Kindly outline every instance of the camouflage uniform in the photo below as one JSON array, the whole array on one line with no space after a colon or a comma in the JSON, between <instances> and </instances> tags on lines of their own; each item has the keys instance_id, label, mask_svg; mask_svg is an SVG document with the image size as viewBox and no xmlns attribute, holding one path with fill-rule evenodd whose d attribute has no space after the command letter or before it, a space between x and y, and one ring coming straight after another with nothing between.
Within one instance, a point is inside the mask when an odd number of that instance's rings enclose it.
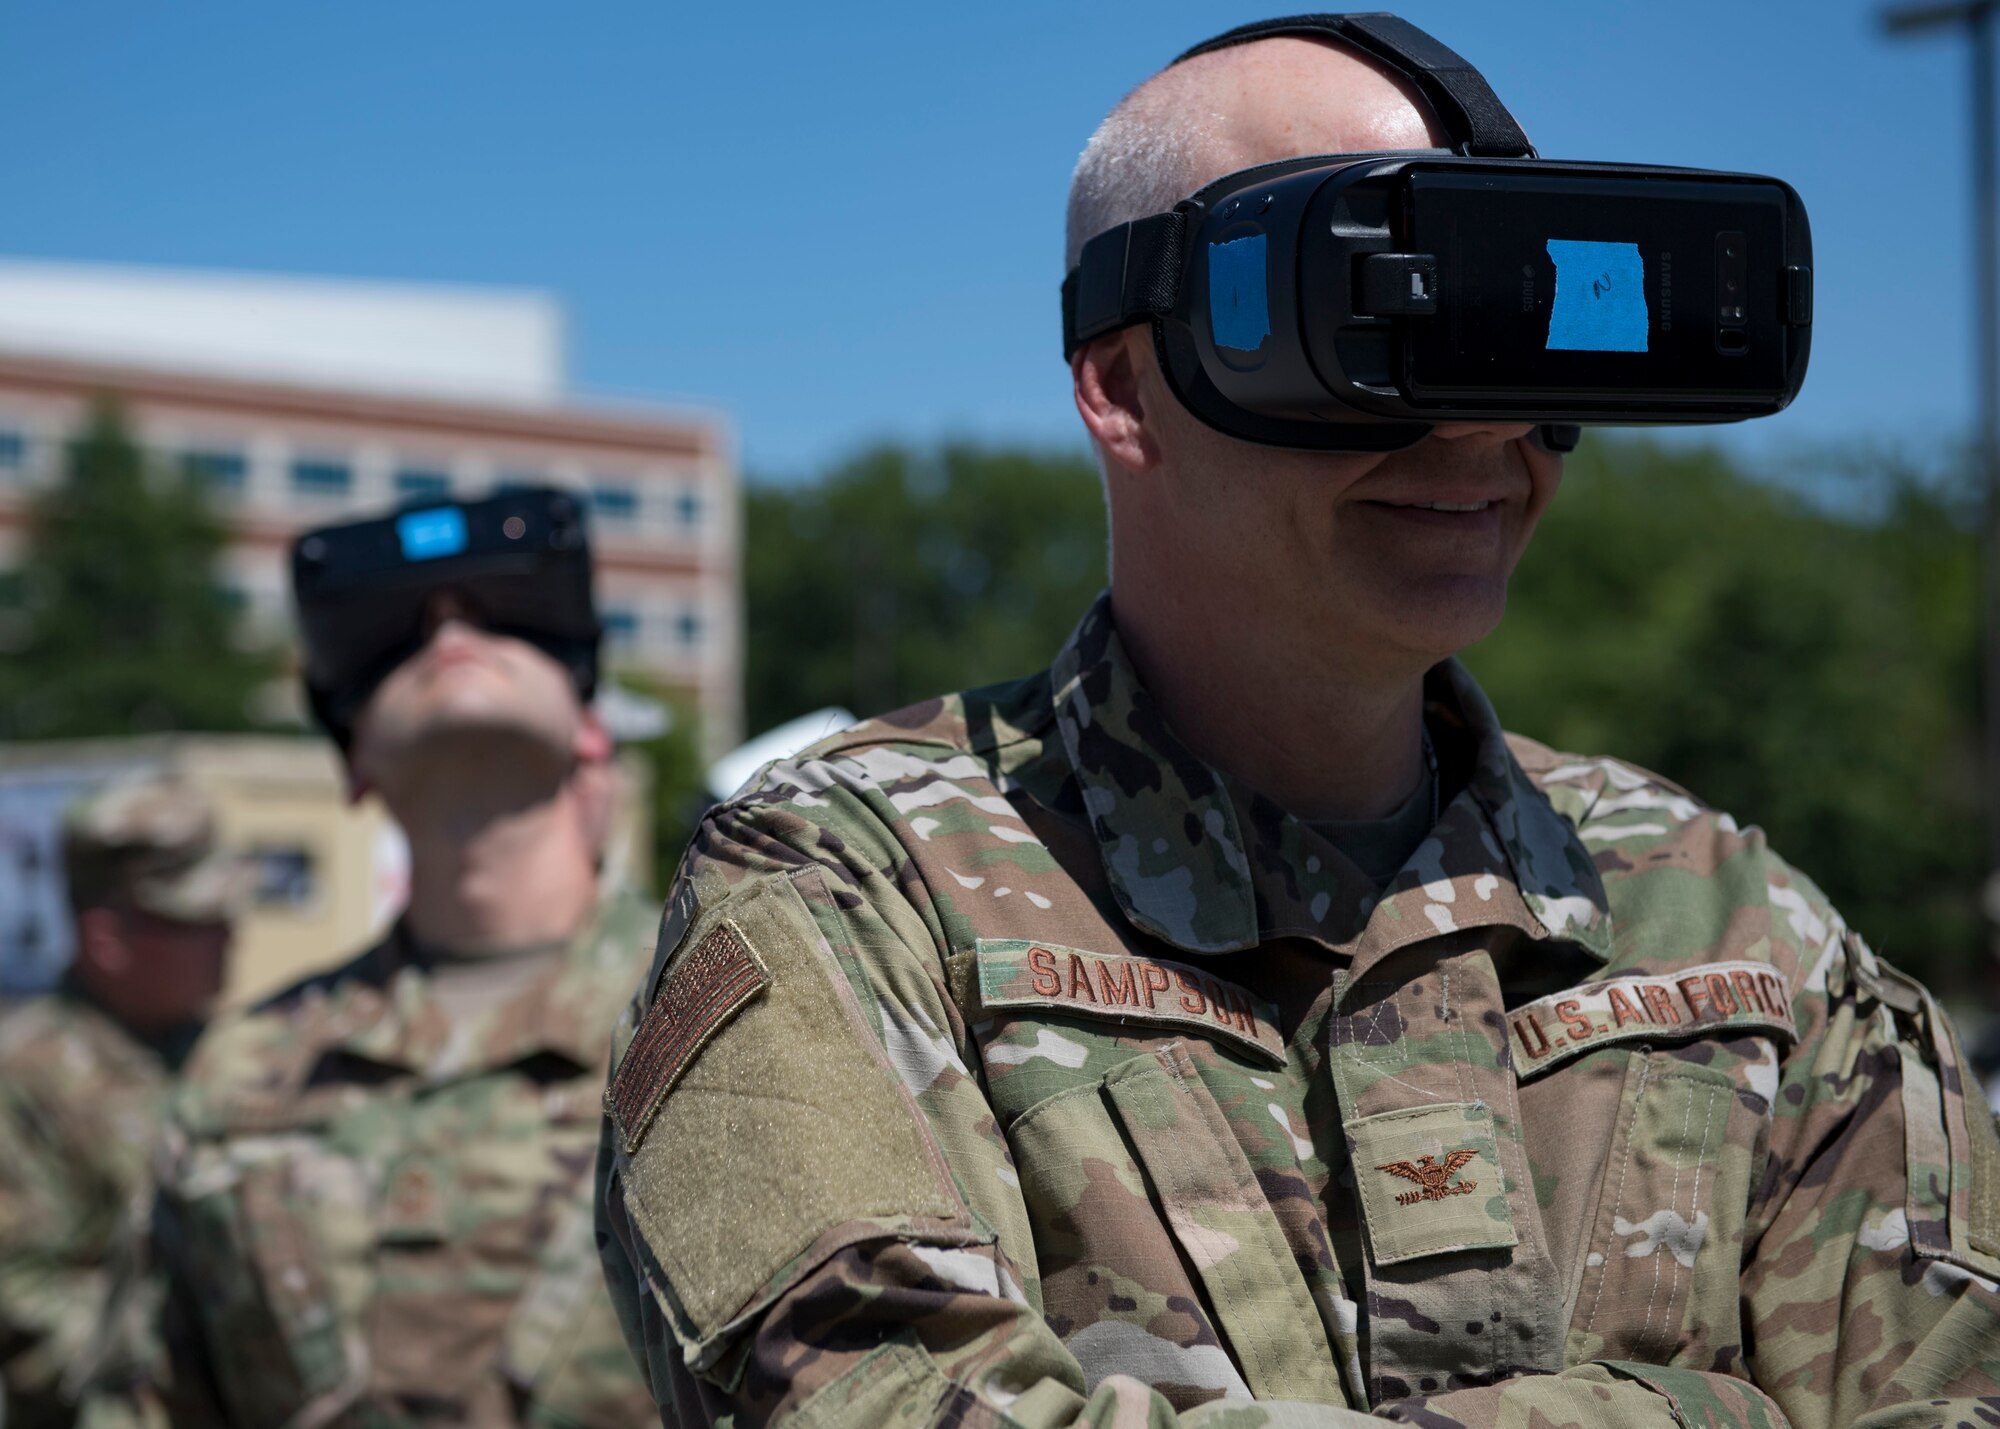
<instances>
[{"instance_id":1,"label":"camouflage uniform","mask_svg":"<svg viewBox=\"0 0 2000 1429\"><path fill-rule=\"evenodd\" d=\"M652 906L624 892L611 897L544 975L481 1013L453 1021L399 932L359 958L215 1029L198 1048L169 1123L153 1239L170 1286L165 1331L172 1357L176 1424L357 1426L470 1425L617 1426L649 1416L650 1404L610 1310L593 1248L590 1185L610 1036L631 978L652 952Z\"/></svg>"},{"instance_id":2,"label":"camouflage uniform","mask_svg":"<svg viewBox=\"0 0 2000 1429\"><path fill-rule=\"evenodd\" d=\"M147 1150L160 1120L172 1072L192 1039L192 1028L145 1040L114 1019L73 976L51 991L0 1011L0 1378L9 1429L71 1423L80 1365L103 1350L96 1332L115 1246L136 1227L147 1193ZM226 921L235 915L244 891L243 865L215 845L211 812L197 792L178 779L143 774L119 780L87 797L64 815L64 868L71 904L79 908L128 905L164 918L198 922Z\"/></svg>"},{"instance_id":3,"label":"camouflage uniform","mask_svg":"<svg viewBox=\"0 0 2000 1429\"><path fill-rule=\"evenodd\" d=\"M620 1036L599 1170L607 1275L669 1423L1340 1426L1379 1417L1432 1426L1901 1425L1996 1417L2000 1361L2000 1142L1962 1093L1960 1053L1930 996L1880 961L1764 839L1646 772L1504 736L1478 688L1454 662L1432 673L1427 717L1457 794L1406 868L1381 892L1316 833L1179 745L1132 671L1100 601L1047 673L873 720L772 767L705 821L665 915L657 964Z\"/></svg>"}]
</instances>

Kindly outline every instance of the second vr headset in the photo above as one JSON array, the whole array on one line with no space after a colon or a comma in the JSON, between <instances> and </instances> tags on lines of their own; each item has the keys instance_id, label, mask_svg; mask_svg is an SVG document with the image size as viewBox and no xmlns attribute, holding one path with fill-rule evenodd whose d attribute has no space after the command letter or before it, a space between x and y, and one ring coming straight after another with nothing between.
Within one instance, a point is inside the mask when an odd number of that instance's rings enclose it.
<instances>
[{"instance_id":1,"label":"second vr headset","mask_svg":"<svg viewBox=\"0 0 2000 1429\"><path fill-rule=\"evenodd\" d=\"M1438 423L1488 420L1536 422L1544 446L1572 450L1582 425L1724 423L1781 411L1800 390L1808 362L1813 304L1811 234L1801 199L1785 182L1753 175L1621 164L1543 161L1477 69L1420 29L1390 14L1305 15L1241 26L1176 59L1279 35L1317 36L1352 46L1414 85L1435 110L1452 149L1301 157L1238 171L1212 182L1168 211L1118 225L1089 239L1063 286L1064 357L1095 338L1141 322L1150 323L1161 367L1182 404L1212 428L1254 443L1315 450L1388 451L1415 444Z\"/></svg>"},{"instance_id":2,"label":"second vr headset","mask_svg":"<svg viewBox=\"0 0 2000 1429\"><path fill-rule=\"evenodd\" d=\"M593 597L591 556L583 512L575 496L554 488L526 486L476 501L415 503L384 517L319 528L302 533L292 548L292 581L304 648L304 682L313 714L339 743L346 745L361 707L386 676L421 647L426 634L427 606L438 591L454 591L483 627L536 645L565 667L581 700L595 696L601 628Z\"/></svg>"}]
</instances>

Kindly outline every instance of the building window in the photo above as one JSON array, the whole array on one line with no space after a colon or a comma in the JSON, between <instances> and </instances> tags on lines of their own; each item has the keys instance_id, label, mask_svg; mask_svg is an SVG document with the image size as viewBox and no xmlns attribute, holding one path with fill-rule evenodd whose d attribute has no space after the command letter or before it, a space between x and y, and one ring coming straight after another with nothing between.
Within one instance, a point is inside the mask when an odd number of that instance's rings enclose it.
<instances>
[{"instance_id":1,"label":"building window","mask_svg":"<svg viewBox=\"0 0 2000 1429\"><path fill-rule=\"evenodd\" d=\"M683 648L694 649L700 645L704 634L703 620L697 610L685 607L674 621L677 639Z\"/></svg>"},{"instance_id":2,"label":"building window","mask_svg":"<svg viewBox=\"0 0 2000 1429\"><path fill-rule=\"evenodd\" d=\"M629 608L615 607L606 609L601 616L606 639L616 648L629 649L637 645L640 625L638 614Z\"/></svg>"},{"instance_id":3,"label":"building window","mask_svg":"<svg viewBox=\"0 0 2000 1429\"><path fill-rule=\"evenodd\" d=\"M29 448L29 442L25 433L17 429L0 428L0 471L20 471L26 467Z\"/></svg>"},{"instance_id":4,"label":"building window","mask_svg":"<svg viewBox=\"0 0 2000 1429\"><path fill-rule=\"evenodd\" d=\"M344 462L321 460L296 460L291 465L291 486L297 494L314 497L346 497L352 488L352 468Z\"/></svg>"},{"instance_id":5,"label":"building window","mask_svg":"<svg viewBox=\"0 0 2000 1429\"><path fill-rule=\"evenodd\" d=\"M232 494L240 493L245 488L248 478L248 462L243 453L223 450L201 450L188 452L184 458L186 469L197 479L214 491Z\"/></svg>"},{"instance_id":6,"label":"building window","mask_svg":"<svg viewBox=\"0 0 2000 1429\"><path fill-rule=\"evenodd\" d=\"M636 519L638 512L638 495L632 487L620 484L593 485L590 492L591 508L595 516L611 522L628 523Z\"/></svg>"},{"instance_id":7,"label":"building window","mask_svg":"<svg viewBox=\"0 0 2000 1429\"><path fill-rule=\"evenodd\" d=\"M396 494L402 500L429 500L449 497L451 489L451 481L448 474L440 471L413 468L397 470L394 481Z\"/></svg>"},{"instance_id":8,"label":"building window","mask_svg":"<svg viewBox=\"0 0 2000 1429\"><path fill-rule=\"evenodd\" d=\"M248 612L251 598L248 591L241 586L226 581L217 585L214 590L217 601L230 616L240 619Z\"/></svg>"},{"instance_id":9,"label":"building window","mask_svg":"<svg viewBox=\"0 0 2000 1429\"><path fill-rule=\"evenodd\" d=\"M506 494L545 487L551 484L545 473L529 470L511 470L502 472L496 480L493 488L495 494Z\"/></svg>"},{"instance_id":10,"label":"building window","mask_svg":"<svg viewBox=\"0 0 2000 1429\"><path fill-rule=\"evenodd\" d=\"M698 528L703 518L703 505L701 495L693 489L683 489L677 496L674 503L674 508L676 519L682 528L691 531Z\"/></svg>"}]
</instances>

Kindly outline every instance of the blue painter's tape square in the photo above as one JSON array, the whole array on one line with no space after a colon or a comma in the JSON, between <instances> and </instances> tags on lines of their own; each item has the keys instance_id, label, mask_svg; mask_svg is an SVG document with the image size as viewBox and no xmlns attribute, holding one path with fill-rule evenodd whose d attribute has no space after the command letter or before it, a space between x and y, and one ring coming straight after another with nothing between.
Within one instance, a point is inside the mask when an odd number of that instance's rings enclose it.
<instances>
[{"instance_id":1,"label":"blue painter's tape square","mask_svg":"<svg viewBox=\"0 0 2000 1429\"><path fill-rule=\"evenodd\" d=\"M1556 268L1556 287L1546 348L1552 350L1611 352L1647 352L1650 325L1643 258L1638 244L1550 239L1545 247Z\"/></svg>"},{"instance_id":2,"label":"blue painter's tape square","mask_svg":"<svg viewBox=\"0 0 2000 1429\"><path fill-rule=\"evenodd\" d=\"M407 513L397 518L396 525L404 557L412 561L429 560L462 553L467 547L467 530L463 512L455 506Z\"/></svg>"},{"instance_id":3,"label":"blue painter's tape square","mask_svg":"<svg viewBox=\"0 0 2000 1429\"><path fill-rule=\"evenodd\" d=\"M1258 350L1270 333L1266 267L1267 239L1260 233L1224 243L1210 243L1208 251L1208 291L1212 339L1217 346L1248 352Z\"/></svg>"}]
</instances>

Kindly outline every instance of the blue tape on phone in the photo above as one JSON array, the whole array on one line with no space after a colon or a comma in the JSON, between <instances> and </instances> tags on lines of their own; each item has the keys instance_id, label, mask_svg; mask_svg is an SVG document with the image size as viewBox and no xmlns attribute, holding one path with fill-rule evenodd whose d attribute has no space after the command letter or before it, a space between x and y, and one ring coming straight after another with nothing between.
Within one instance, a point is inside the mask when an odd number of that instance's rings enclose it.
<instances>
[{"instance_id":1,"label":"blue tape on phone","mask_svg":"<svg viewBox=\"0 0 2000 1429\"><path fill-rule=\"evenodd\" d=\"M1209 302L1212 338L1217 346L1248 353L1260 348L1270 333L1266 267L1267 238L1259 234L1208 245Z\"/></svg>"},{"instance_id":2,"label":"blue tape on phone","mask_svg":"<svg viewBox=\"0 0 2000 1429\"><path fill-rule=\"evenodd\" d=\"M407 513L396 520L396 527L405 559L412 561L431 560L461 553L469 544L464 513L456 507L444 507Z\"/></svg>"},{"instance_id":3,"label":"blue tape on phone","mask_svg":"<svg viewBox=\"0 0 2000 1429\"><path fill-rule=\"evenodd\" d=\"M1647 352L1650 314L1646 300L1644 260L1637 243L1549 239L1545 247L1556 268L1556 285L1546 349L1601 352Z\"/></svg>"}]
</instances>

